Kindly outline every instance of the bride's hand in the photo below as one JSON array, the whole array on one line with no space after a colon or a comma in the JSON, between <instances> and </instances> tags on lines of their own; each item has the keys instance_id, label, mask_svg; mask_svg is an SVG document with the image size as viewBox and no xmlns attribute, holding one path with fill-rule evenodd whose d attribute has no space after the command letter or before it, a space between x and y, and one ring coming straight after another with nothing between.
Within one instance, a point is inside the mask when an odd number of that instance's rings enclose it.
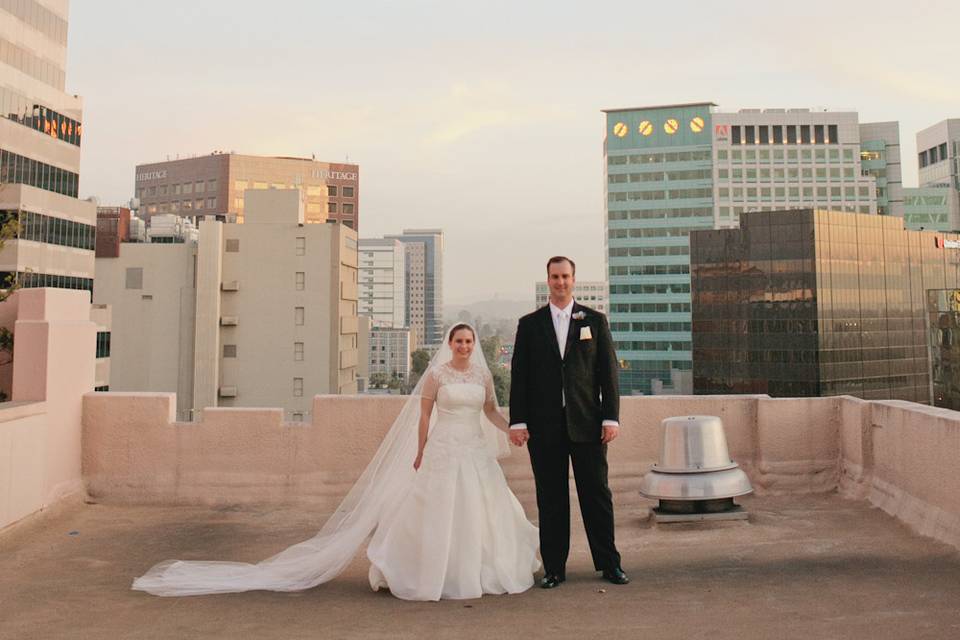
<instances>
[{"instance_id":1,"label":"bride's hand","mask_svg":"<svg viewBox=\"0 0 960 640\"><path fill-rule=\"evenodd\" d=\"M415 470L419 470L420 466L421 466L423 453L421 450L417 455L413 465Z\"/></svg>"}]
</instances>

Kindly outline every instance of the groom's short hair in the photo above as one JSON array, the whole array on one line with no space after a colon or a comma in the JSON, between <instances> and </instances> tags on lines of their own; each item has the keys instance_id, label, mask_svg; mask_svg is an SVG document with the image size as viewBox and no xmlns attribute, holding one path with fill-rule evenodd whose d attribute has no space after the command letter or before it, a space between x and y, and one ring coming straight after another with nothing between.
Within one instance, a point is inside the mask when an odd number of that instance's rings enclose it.
<instances>
[{"instance_id":1,"label":"groom's short hair","mask_svg":"<svg viewBox=\"0 0 960 640\"><path fill-rule=\"evenodd\" d=\"M566 262L570 264L573 274L575 277L576 266L573 260L565 256L554 256L549 259L546 266L547 272L549 275L549 269L552 264L556 264Z\"/></svg>"}]
</instances>

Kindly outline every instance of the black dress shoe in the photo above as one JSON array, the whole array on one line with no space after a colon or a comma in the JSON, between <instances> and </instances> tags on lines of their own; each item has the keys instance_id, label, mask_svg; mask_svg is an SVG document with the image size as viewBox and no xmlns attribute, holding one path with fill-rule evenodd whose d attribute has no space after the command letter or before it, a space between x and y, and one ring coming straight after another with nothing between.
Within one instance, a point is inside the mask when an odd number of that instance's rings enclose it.
<instances>
[{"instance_id":1,"label":"black dress shoe","mask_svg":"<svg viewBox=\"0 0 960 640\"><path fill-rule=\"evenodd\" d=\"M559 586L563 581L564 583L566 577L555 574L547 574L540 580L540 587L546 589L551 589Z\"/></svg>"},{"instance_id":2,"label":"black dress shoe","mask_svg":"<svg viewBox=\"0 0 960 640\"><path fill-rule=\"evenodd\" d=\"M603 570L602 577L610 583L620 585L628 584L630 581L628 577L620 567L614 567L616 568Z\"/></svg>"}]
</instances>

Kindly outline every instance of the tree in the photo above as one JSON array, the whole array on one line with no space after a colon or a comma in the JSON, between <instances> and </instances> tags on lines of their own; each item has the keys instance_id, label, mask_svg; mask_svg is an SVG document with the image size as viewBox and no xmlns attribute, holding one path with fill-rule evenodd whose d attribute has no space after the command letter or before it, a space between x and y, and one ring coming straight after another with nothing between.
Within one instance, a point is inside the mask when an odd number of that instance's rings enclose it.
<instances>
[{"instance_id":1,"label":"tree","mask_svg":"<svg viewBox=\"0 0 960 640\"><path fill-rule=\"evenodd\" d=\"M500 360L502 344L500 337L497 335L492 335L486 338L481 338L480 345L491 372L498 404L505 407L509 402L510 381L511 381L510 371L500 364Z\"/></svg>"},{"instance_id":2,"label":"tree","mask_svg":"<svg viewBox=\"0 0 960 640\"><path fill-rule=\"evenodd\" d=\"M411 365L412 373L416 374L418 377L421 376L429 364L430 360L430 356L428 352L419 348L411 354Z\"/></svg>"},{"instance_id":3,"label":"tree","mask_svg":"<svg viewBox=\"0 0 960 640\"><path fill-rule=\"evenodd\" d=\"M5 242L18 236L20 229L18 214L14 212L10 212L0 215L0 251L2 251ZM0 366L5 366L12 363L14 350L14 334L8 327L0 327L0 352L3 356L0 360ZM20 286L16 278L15 270L0 284L0 302L4 301ZM0 391L0 401L8 400L6 392Z\"/></svg>"},{"instance_id":4,"label":"tree","mask_svg":"<svg viewBox=\"0 0 960 640\"><path fill-rule=\"evenodd\" d=\"M370 375L369 380L369 386L372 388L381 388L385 387L388 383L388 376L384 373L378 372Z\"/></svg>"}]
</instances>

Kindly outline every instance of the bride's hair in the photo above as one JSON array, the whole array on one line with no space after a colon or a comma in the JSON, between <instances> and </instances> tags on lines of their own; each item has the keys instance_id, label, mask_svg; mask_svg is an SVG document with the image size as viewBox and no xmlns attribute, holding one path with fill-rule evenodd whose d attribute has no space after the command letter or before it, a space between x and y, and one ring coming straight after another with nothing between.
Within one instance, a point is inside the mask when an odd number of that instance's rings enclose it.
<instances>
[{"instance_id":1,"label":"bride's hair","mask_svg":"<svg viewBox=\"0 0 960 640\"><path fill-rule=\"evenodd\" d=\"M473 336L475 343L476 341L476 334L472 326L468 324L464 323L460 323L453 326L450 331L448 337L448 341L452 341L457 332L465 329L470 331Z\"/></svg>"}]
</instances>

